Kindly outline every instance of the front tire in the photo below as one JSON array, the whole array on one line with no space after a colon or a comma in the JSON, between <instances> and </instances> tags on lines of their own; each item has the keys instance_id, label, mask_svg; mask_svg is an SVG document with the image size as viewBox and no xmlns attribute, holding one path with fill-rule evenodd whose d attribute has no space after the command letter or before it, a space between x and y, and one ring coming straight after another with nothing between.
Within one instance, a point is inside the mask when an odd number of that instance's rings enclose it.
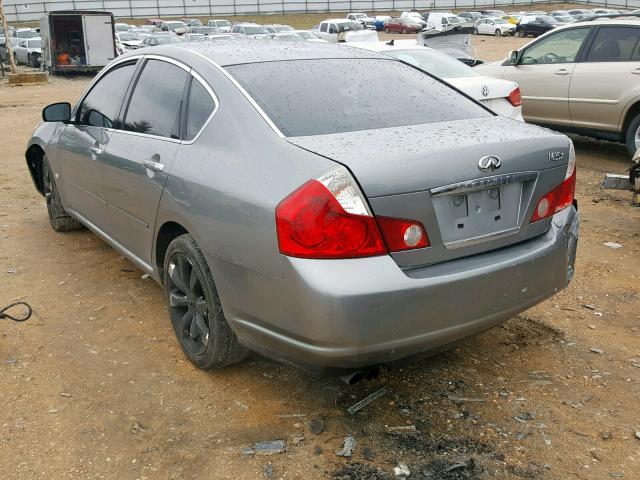
<instances>
[{"instance_id":1,"label":"front tire","mask_svg":"<svg viewBox=\"0 0 640 480\"><path fill-rule=\"evenodd\" d=\"M59 232L72 231L82 229L83 225L78 221L67 214L62 204L47 156L43 154L42 161L42 180L43 192L47 205L48 215L51 226L55 231Z\"/></svg>"},{"instance_id":2,"label":"front tire","mask_svg":"<svg viewBox=\"0 0 640 480\"><path fill-rule=\"evenodd\" d=\"M632 120L629 125L627 129L625 137L626 141L627 149L632 157L640 147L640 114L637 114Z\"/></svg>"},{"instance_id":3,"label":"front tire","mask_svg":"<svg viewBox=\"0 0 640 480\"><path fill-rule=\"evenodd\" d=\"M524 31L522 30L521 30L517 32L517 36L521 38L524 38L526 35Z\"/></svg>"},{"instance_id":4,"label":"front tire","mask_svg":"<svg viewBox=\"0 0 640 480\"><path fill-rule=\"evenodd\" d=\"M474 35L478 35L479 34L479 30L478 29L474 27L473 33Z\"/></svg>"},{"instance_id":5,"label":"front tire","mask_svg":"<svg viewBox=\"0 0 640 480\"><path fill-rule=\"evenodd\" d=\"M225 319L220 300L211 274L203 254L191 235L185 234L173 240L167 248L164 267L164 284L170 317L175 334L184 353L191 362L201 369L219 369L241 361L248 353L247 349L241 345Z\"/></svg>"},{"instance_id":6,"label":"front tire","mask_svg":"<svg viewBox=\"0 0 640 480\"><path fill-rule=\"evenodd\" d=\"M502 33L500 29L496 29L495 32L495 36L497 37L501 37L502 35Z\"/></svg>"}]
</instances>

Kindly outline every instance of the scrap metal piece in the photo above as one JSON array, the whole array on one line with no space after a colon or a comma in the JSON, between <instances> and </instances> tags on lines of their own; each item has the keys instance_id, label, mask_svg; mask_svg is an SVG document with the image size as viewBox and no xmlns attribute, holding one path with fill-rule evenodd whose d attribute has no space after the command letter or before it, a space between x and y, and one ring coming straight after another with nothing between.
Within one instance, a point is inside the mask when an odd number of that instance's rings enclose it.
<instances>
[{"instance_id":1,"label":"scrap metal piece","mask_svg":"<svg viewBox=\"0 0 640 480\"><path fill-rule=\"evenodd\" d=\"M352 415L385 394L389 391L389 387L386 385L372 393L363 399L347 408L347 412Z\"/></svg>"},{"instance_id":2,"label":"scrap metal piece","mask_svg":"<svg viewBox=\"0 0 640 480\"><path fill-rule=\"evenodd\" d=\"M354 437L350 436L346 436L343 441L342 448L336 451L337 456L347 457L351 457L356 447L357 443Z\"/></svg>"}]
</instances>

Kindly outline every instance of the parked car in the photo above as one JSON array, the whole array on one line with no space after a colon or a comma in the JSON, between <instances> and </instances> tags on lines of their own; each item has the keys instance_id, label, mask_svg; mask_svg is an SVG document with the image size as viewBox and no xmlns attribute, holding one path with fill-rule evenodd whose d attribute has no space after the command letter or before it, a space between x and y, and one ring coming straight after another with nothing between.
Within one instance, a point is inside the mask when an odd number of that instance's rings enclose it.
<instances>
[{"instance_id":1,"label":"parked car","mask_svg":"<svg viewBox=\"0 0 640 480\"><path fill-rule=\"evenodd\" d=\"M573 10L568 10L568 14L572 16L581 15L592 16L594 15L592 11L591 10L583 9L571 9Z\"/></svg>"},{"instance_id":2,"label":"parked car","mask_svg":"<svg viewBox=\"0 0 640 480\"><path fill-rule=\"evenodd\" d=\"M73 110L68 102L49 105L27 145L26 160L36 188L45 198L52 228L62 232L86 225L162 286L175 335L187 358L200 368L220 368L242 360L250 348L278 360L313 370L337 373L396 361L445 347L490 328L565 288L573 276L579 217L574 203L575 153L567 136L498 116L426 73L381 54L336 45L298 44L294 50L285 42L222 42L213 49L200 44L155 49L151 58L138 51L120 57L98 75Z\"/></svg>"},{"instance_id":3,"label":"parked car","mask_svg":"<svg viewBox=\"0 0 640 480\"><path fill-rule=\"evenodd\" d=\"M385 23L384 30L387 33L393 33L414 34L421 31L424 27L422 23L418 23L411 17L407 17L403 18L397 17L389 20Z\"/></svg>"},{"instance_id":4,"label":"parked car","mask_svg":"<svg viewBox=\"0 0 640 480\"><path fill-rule=\"evenodd\" d=\"M516 27L516 34L518 37L537 36L552 30L561 24L553 17L548 15L542 15L540 16L530 17L524 16Z\"/></svg>"},{"instance_id":5,"label":"parked car","mask_svg":"<svg viewBox=\"0 0 640 480\"><path fill-rule=\"evenodd\" d=\"M141 37L139 34L131 32L121 32L116 34L116 42L122 46L126 50L131 50L136 49L140 47L145 37Z\"/></svg>"},{"instance_id":6,"label":"parked car","mask_svg":"<svg viewBox=\"0 0 640 480\"><path fill-rule=\"evenodd\" d=\"M128 32L130 28L128 24L124 23L115 23L114 25L114 29L116 33L124 32Z\"/></svg>"},{"instance_id":7,"label":"parked car","mask_svg":"<svg viewBox=\"0 0 640 480\"><path fill-rule=\"evenodd\" d=\"M621 13L616 10L604 8L596 8L591 10L592 13L596 15L617 15Z\"/></svg>"},{"instance_id":8,"label":"parked car","mask_svg":"<svg viewBox=\"0 0 640 480\"><path fill-rule=\"evenodd\" d=\"M501 18L514 25L514 26L517 25L522 17L522 15L518 14L507 14L500 17L498 18Z\"/></svg>"},{"instance_id":9,"label":"parked car","mask_svg":"<svg viewBox=\"0 0 640 480\"><path fill-rule=\"evenodd\" d=\"M321 39L315 32L307 30L294 30L291 32L287 32L290 33L294 33L301 37L301 39L302 39L309 42L316 42L325 43L326 41Z\"/></svg>"},{"instance_id":10,"label":"parked car","mask_svg":"<svg viewBox=\"0 0 640 480\"><path fill-rule=\"evenodd\" d=\"M424 16L427 22L426 28L438 30L442 30L452 26L461 25L467 22L462 18L450 13L436 12L430 12L428 16Z\"/></svg>"},{"instance_id":11,"label":"parked car","mask_svg":"<svg viewBox=\"0 0 640 480\"><path fill-rule=\"evenodd\" d=\"M499 114L515 120L524 121L521 112L521 97L519 88L516 82L499 79L482 75L472 68L447 54L434 49L417 45L414 41L394 40L394 42L374 42L350 43L349 46L356 47L385 54L418 68L444 80L472 98Z\"/></svg>"},{"instance_id":12,"label":"parked car","mask_svg":"<svg viewBox=\"0 0 640 480\"><path fill-rule=\"evenodd\" d=\"M160 30L167 32L172 32L178 35L182 35L188 32L188 28L187 24L181 21L164 21L160 26Z\"/></svg>"},{"instance_id":13,"label":"parked car","mask_svg":"<svg viewBox=\"0 0 640 480\"><path fill-rule=\"evenodd\" d=\"M262 26L267 29L270 33L277 33L293 31L295 29L294 28L288 25L278 24L268 24Z\"/></svg>"},{"instance_id":14,"label":"parked car","mask_svg":"<svg viewBox=\"0 0 640 480\"><path fill-rule=\"evenodd\" d=\"M38 37L33 38L20 39L16 46L13 46L14 57L17 64L23 64L28 65L33 68L36 68L40 65L42 53L42 40Z\"/></svg>"},{"instance_id":15,"label":"parked car","mask_svg":"<svg viewBox=\"0 0 640 480\"><path fill-rule=\"evenodd\" d=\"M476 24L474 32L476 34L480 34L500 36L513 35L517 26L501 18L483 18Z\"/></svg>"},{"instance_id":16,"label":"parked car","mask_svg":"<svg viewBox=\"0 0 640 480\"><path fill-rule=\"evenodd\" d=\"M225 33L230 33L232 29L232 23L229 21L225 19L212 19L208 21L207 25L211 27L215 27L221 30L220 31L220 32Z\"/></svg>"},{"instance_id":17,"label":"parked car","mask_svg":"<svg viewBox=\"0 0 640 480\"><path fill-rule=\"evenodd\" d=\"M457 16L463 19L467 22L471 23L475 23L482 19L482 14L479 12L471 11L473 12L461 12L457 14Z\"/></svg>"},{"instance_id":18,"label":"parked car","mask_svg":"<svg viewBox=\"0 0 640 480\"><path fill-rule=\"evenodd\" d=\"M188 33L191 34L209 35L213 35L221 33L223 33L218 27L206 26L191 26L193 27L189 27Z\"/></svg>"},{"instance_id":19,"label":"parked car","mask_svg":"<svg viewBox=\"0 0 640 480\"><path fill-rule=\"evenodd\" d=\"M505 12L501 10L495 9L491 9L487 10L481 10L480 13L484 15L487 15L494 18L498 18L506 14L505 13Z\"/></svg>"},{"instance_id":20,"label":"parked car","mask_svg":"<svg viewBox=\"0 0 640 480\"><path fill-rule=\"evenodd\" d=\"M554 18L561 24L575 23L576 19L576 18L572 16L568 15L564 16L560 15L550 15Z\"/></svg>"},{"instance_id":21,"label":"parked car","mask_svg":"<svg viewBox=\"0 0 640 480\"><path fill-rule=\"evenodd\" d=\"M523 115L526 120L559 129L625 143L632 155L640 146L640 19L603 19L563 26L544 35L511 54L506 60L476 67L480 73L519 82L523 97Z\"/></svg>"},{"instance_id":22,"label":"parked car","mask_svg":"<svg viewBox=\"0 0 640 480\"><path fill-rule=\"evenodd\" d=\"M8 49L6 45L7 39L6 37L0 37L0 58L3 62L8 63L9 59L8 53ZM24 40L16 37L9 37L9 41L13 49L18 45L18 43Z\"/></svg>"},{"instance_id":23,"label":"parked car","mask_svg":"<svg viewBox=\"0 0 640 480\"><path fill-rule=\"evenodd\" d=\"M379 15L375 17L375 27L376 31L382 31L384 28L385 23L392 18L393 17L391 17L387 15Z\"/></svg>"},{"instance_id":24,"label":"parked car","mask_svg":"<svg viewBox=\"0 0 640 480\"><path fill-rule=\"evenodd\" d=\"M375 29L376 19L372 17L365 13L360 12L356 13L349 13L345 16L348 20L361 23L365 28Z\"/></svg>"},{"instance_id":25,"label":"parked car","mask_svg":"<svg viewBox=\"0 0 640 480\"><path fill-rule=\"evenodd\" d=\"M239 23L232 26L232 33L236 33L254 37L259 36L268 36L272 33L266 28L264 26L253 23Z\"/></svg>"},{"instance_id":26,"label":"parked car","mask_svg":"<svg viewBox=\"0 0 640 480\"><path fill-rule=\"evenodd\" d=\"M377 38L377 34L369 30L365 30L362 24L345 19L328 19L323 21L318 25L318 29L314 31L321 39L334 43L349 41L367 41L372 35Z\"/></svg>"},{"instance_id":27,"label":"parked car","mask_svg":"<svg viewBox=\"0 0 640 480\"><path fill-rule=\"evenodd\" d=\"M13 35L16 38L22 39L33 38L41 37L39 33L36 29L32 28L18 28L13 30L12 29Z\"/></svg>"},{"instance_id":28,"label":"parked car","mask_svg":"<svg viewBox=\"0 0 640 480\"><path fill-rule=\"evenodd\" d=\"M144 39L139 46L139 48L146 47L162 45L177 44L183 43L181 39L176 35L162 35L154 34Z\"/></svg>"},{"instance_id":29,"label":"parked car","mask_svg":"<svg viewBox=\"0 0 640 480\"><path fill-rule=\"evenodd\" d=\"M164 20L157 18L148 18L150 19L145 19L145 25L150 25L155 27L160 28L160 27L164 21Z\"/></svg>"},{"instance_id":30,"label":"parked car","mask_svg":"<svg viewBox=\"0 0 640 480\"><path fill-rule=\"evenodd\" d=\"M183 22L189 27L198 27L203 26L203 25L202 21L196 18L191 18L193 19L183 19Z\"/></svg>"}]
</instances>

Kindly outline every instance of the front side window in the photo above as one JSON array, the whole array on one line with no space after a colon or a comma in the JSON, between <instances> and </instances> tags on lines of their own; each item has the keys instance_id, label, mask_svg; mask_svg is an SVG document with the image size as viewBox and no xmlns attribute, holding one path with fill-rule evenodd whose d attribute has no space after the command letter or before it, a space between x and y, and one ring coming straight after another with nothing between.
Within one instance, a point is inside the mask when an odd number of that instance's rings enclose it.
<instances>
[{"instance_id":1,"label":"front side window","mask_svg":"<svg viewBox=\"0 0 640 480\"><path fill-rule=\"evenodd\" d=\"M630 27L615 27L600 27L597 33L587 57L586 61L591 62L622 62L640 59L638 52L640 48L640 28Z\"/></svg>"},{"instance_id":2,"label":"front side window","mask_svg":"<svg viewBox=\"0 0 640 480\"><path fill-rule=\"evenodd\" d=\"M110 128L120 128L117 118L124 96L133 76L136 66L134 63L118 67L110 71L101 77L82 102L77 120L81 125Z\"/></svg>"},{"instance_id":3,"label":"front side window","mask_svg":"<svg viewBox=\"0 0 640 480\"><path fill-rule=\"evenodd\" d=\"M543 39L529 48L525 50L521 63L526 65L535 64L569 63L574 62L586 37L589 30L588 28L575 28L561 31Z\"/></svg>"},{"instance_id":4,"label":"front side window","mask_svg":"<svg viewBox=\"0 0 640 480\"><path fill-rule=\"evenodd\" d=\"M490 113L477 104L421 71L392 59L318 59L316 60L280 61L237 65L225 67L249 93L286 136L316 135L483 117L491 117Z\"/></svg>"},{"instance_id":5,"label":"front side window","mask_svg":"<svg viewBox=\"0 0 640 480\"><path fill-rule=\"evenodd\" d=\"M188 72L177 66L160 60L148 60L137 82L129 104L125 118L124 129L130 131L171 138L179 138L179 125L184 87Z\"/></svg>"},{"instance_id":6,"label":"front side window","mask_svg":"<svg viewBox=\"0 0 640 480\"><path fill-rule=\"evenodd\" d=\"M212 98L202 84L194 78L191 84L187 109L187 115L185 139L192 140L197 135L213 112L215 108L215 104Z\"/></svg>"}]
</instances>

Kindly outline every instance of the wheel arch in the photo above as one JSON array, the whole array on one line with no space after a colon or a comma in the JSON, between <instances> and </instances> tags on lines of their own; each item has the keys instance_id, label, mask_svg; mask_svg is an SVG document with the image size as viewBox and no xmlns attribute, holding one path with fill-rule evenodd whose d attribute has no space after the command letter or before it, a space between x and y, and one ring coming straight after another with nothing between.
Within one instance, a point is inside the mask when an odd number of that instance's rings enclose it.
<instances>
[{"instance_id":1,"label":"wheel arch","mask_svg":"<svg viewBox=\"0 0 640 480\"><path fill-rule=\"evenodd\" d=\"M45 154L44 149L38 144L31 144L28 148L25 154L27 165L33 182L38 192L42 195L44 195L44 189L42 175L42 161Z\"/></svg>"},{"instance_id":2,"label":"wheel arch","mask_svg":"<svg viewBox=\"0 0 640 480\"><path fill-rule=\"evenodd\" d=\"M164 285L164 264L166 252L169 245L173 240L181 235L191 233L181 224L174 221L165 221L157 231L155 245L155 261L158 272L160 283Z\"/></svg>"},{"instance_id":3,"label":"wheel arch","mask_svg":"<svg viewBox=\"0 0 640 480\"><path fill-rule=\"evenodd\" d=\"M623 117L622 127L621 132L621 137L626 141L625 135L630 123L636 115L640 114L640 98L637 98L632 101L630 105L627 109Z\"/></svg>"}]
</instances>

